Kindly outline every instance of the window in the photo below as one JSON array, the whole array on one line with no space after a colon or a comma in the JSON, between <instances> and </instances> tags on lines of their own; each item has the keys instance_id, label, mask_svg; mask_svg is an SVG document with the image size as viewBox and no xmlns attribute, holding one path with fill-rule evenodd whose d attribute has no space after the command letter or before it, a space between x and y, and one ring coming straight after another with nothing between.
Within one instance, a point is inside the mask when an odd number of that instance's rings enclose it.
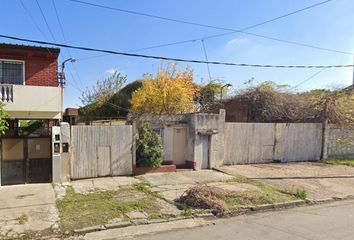
<instances>
[{"instance_id":1,"label":"window","mask_svg":"<svg viewBox=\"0 0 354 240\"><path fill-rule=\"evenodd\" d=\"M0 83L3 84L11 84L22 85L24 82L24 63L19 61L8 61L0 60Z\"/></svg>"}]
</instances>

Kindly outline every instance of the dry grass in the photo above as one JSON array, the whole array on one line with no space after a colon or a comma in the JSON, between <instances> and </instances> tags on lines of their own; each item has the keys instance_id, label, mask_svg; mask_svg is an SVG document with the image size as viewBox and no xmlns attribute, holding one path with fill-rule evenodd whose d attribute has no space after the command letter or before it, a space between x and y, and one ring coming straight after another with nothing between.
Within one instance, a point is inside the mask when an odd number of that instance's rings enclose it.
<instances>
[{"instance_id":1,"label":"dry grass","mask_svg":"<svg viewBox=\"0 0 354 240\"><path fill-rule=\"evenodd\" d=\"M242 206L251 206L265 204L269 204L281 202L285 202L299 198L293 194L280 192L273 188L263 183L245 178L239 178L232 181L245 183L254 185L258 187L260 191L232 191L213 186L209 186L205 184L196 186L189 189L180 197L179 202L192 208L205 209L209 209L218 212L225 212L237 209Z\"/></svg>"},{"instance_id":2,"label":"dry grass","mask_svg":"<svg viewBox=\"0 0 354 240\"><path fill-rule=\"evenodd\" d=\"M217 187L213 187L205 185L199 185L189 189L183 194L179 200L180 203L196 208L211 209L222 212L226 211L229 209L226 202L222 199L225 199L229 193L229 192Z\"/></svg>"}]
</instances>

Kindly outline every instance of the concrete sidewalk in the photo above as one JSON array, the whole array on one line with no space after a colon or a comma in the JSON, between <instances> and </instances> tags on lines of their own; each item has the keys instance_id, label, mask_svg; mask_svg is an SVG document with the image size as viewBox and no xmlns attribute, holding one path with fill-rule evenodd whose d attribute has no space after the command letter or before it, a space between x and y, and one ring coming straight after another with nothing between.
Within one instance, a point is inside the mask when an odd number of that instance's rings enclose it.
<instances>
[{"instance_id":1,"label":"concrete sidewalk","mask_svg":"<svg viewBox=\"0 0 354 240\"><path fill-rule=\"evenodd\" d=\"M38 231L50 228L56 224L59 219L55 201L55 194L51 184L29 184L27 185L5 186L0 187L0 233L1 233L11 230L17 233L21 233L27 230L31 230Z\"/></svg>"},{"instance_id":2,"label":"concrete sidewalk","mask_svg":"<svg viewBox=\"0 0 354 240\"><path fill-rule=\"evenodd\" d=\"M308 194L308 198L311 200L321 200L331 198L341 198L350 196L354 196L354 167L339 165L329 165L320 163L302 162L300 163L288 163L266 164L235 165L231 166L222 166L219 170L234 176L243 176L265 182L278 189L289 190L304 189Z\"/></svg>"},{"instance_id":3,"label":"concrete sidewalk","mask_svg":"<svg viewBox=\"0 0 354 240\"><path fill-rule=\"evenodd\" d=\"M192 171L169 173L161 173L147 174L137 177L142 180L147 182L152 185L152 190L160 195L166 199L173 201L178 198L188 189L194 186L199 183L209 183L220 182L228 180L234 177L217 171L211 170L200 170L198 171Z\"/></svg>"},{"instance_id":4,"label":"concrete sidewalk","mask_svg":"<svg viewBox=\"0 0 354 240\"><path fill-rule=\"evenodd\" d=\"M141 182L141 181L133 177L119 176L115 177L106 177L96 178L77 180L71 182L71 184L74 189L77 193L85 194L91 192L95 190L116 190L120 188L120 187L131 186L137 183Z\"/></svg>"}]
</instances>

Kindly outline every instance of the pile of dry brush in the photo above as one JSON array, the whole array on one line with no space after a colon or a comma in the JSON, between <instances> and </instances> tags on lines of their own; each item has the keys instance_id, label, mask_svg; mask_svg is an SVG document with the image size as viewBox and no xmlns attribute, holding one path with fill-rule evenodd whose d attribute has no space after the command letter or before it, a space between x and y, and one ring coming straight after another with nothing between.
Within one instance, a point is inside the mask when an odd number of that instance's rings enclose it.
<instances>
[{"instance_id":1,"label":"pile of dry brush","mask_svg":"<svg viewBox=\"0 0 354 240\"><path fill-rule=\"evenodd\" d=\"M228 205L226 201L228 198L237 199L241 203L245 203L252 204L260 200L262 196L256 193L243 192L239 192L227 190L217 187L213 186L209 186L205 184L199 185L191 188L186 191L179 199L179 203L185 204L191 207L201 209L209 209L214 211L219 214L229 211Z\"/></svg>"},{"instance_id":2,"label":"pile of dry brush","mask_svg":"<svg viewBox=\"0 0 354 240\"><path fill-rule=\"evenodd\" d=\"M214 210L218 212L224 212L228 210L228 206L224 200L230 193L229 192L217 187L213 187L205 185L197 186L189 189L180 197L179 202L187 205L191 207L203 209L210 209Z\"/></svg>"},{"instance_id":3,"label":"pile of dry brush","mask_svg":"<svg viewBox=\"0 0 354 240\"><path fill-rule=\"evenodd\" d=\"M345 126L354 126L354 94L352 89L347 91L339 91L317 90L301 93L294 93L287 91L285 87L278 86L271 82L268 82L255 87L248 88L240 92L234 97L227 101L243 101L248 102L251 109L251 114L254 121L259 122L321 122L327 119L329 123Z\"/></svg>"}]
</instances>

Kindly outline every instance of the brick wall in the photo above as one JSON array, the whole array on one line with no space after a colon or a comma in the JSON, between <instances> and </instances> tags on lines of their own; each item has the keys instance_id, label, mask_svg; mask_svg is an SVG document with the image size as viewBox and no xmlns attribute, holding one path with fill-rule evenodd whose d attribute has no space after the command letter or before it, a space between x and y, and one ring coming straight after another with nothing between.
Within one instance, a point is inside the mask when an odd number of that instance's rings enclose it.
<instances>
[{"instance_id":1,"label":"brick wall","mask_svg":"<svg viewBox=\"0 0 354 240\"><path fill-rule=\"evenodd\" d=\"M29 59L25 59L25 85L44 86L57 86L57 74L58 64L56 59L41 59L27 58Z\"/></svg>"},{"instance_id":2,"label":"brick wall","mask_svg":"<svg viewBox=\"0 0 354 240\"><path fill-rule=\"evenodd\" d=\"M21 60L25 61L25 85L40 86L58 86L57 82L58 60L58 54L49 54L49 52L41 50L39 51L23 49L17 49L14 47L10 49L0 47L0 59Z\"/></svg>"},{"instance_id":3,"label":"brick wall","mask_svg":"<svg viewBox=\"0 0 354 240\"><path fill-rule=\"evenodd\" d=\"M246 102L231 101L225 103L226 117L226 122L246 122L250 121L249 112L249 104Z\"/></svg>"}]
</instances>

